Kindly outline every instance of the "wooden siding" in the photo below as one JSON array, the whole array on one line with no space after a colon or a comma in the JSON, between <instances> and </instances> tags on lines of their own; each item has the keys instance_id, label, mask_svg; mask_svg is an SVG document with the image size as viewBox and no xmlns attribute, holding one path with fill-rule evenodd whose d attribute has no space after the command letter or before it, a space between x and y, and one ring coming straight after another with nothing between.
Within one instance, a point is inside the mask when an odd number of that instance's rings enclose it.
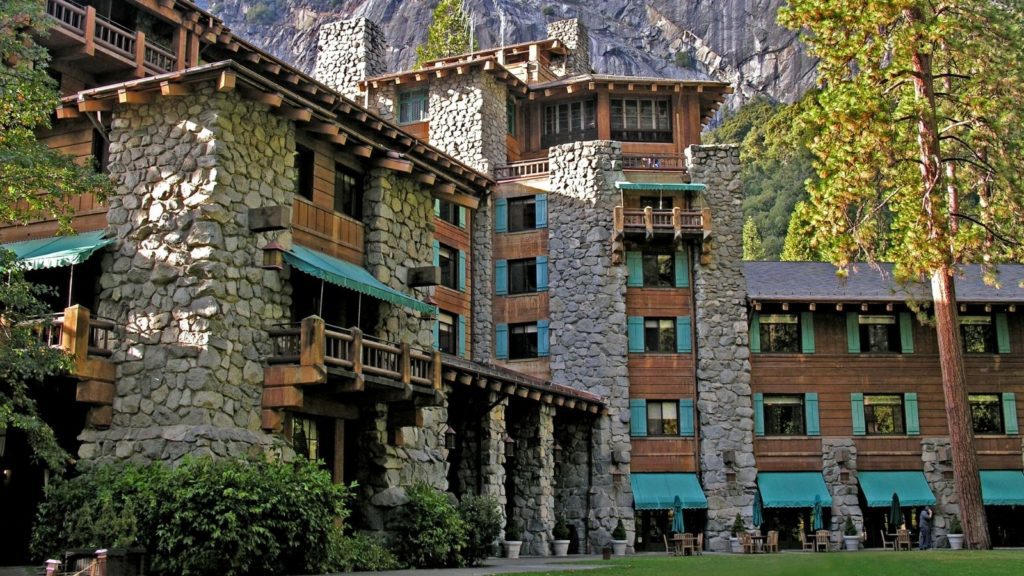
<instances>
[{"instance_id":1,"label":"wooden siding","mask_svg":"<svg viewBox=\"0 0 1024 576\"><path fill-rule=\"evenodd\" d=\"M648 437L631 439L632 449L630 466L631 472L696 472L695 452L696 448L696 442L693 438L671 437Z\"/></svg>"},{"instance_id":2,"label":"wooden siding","mask_svg":"<svg viewBox=\"0 0 1024 576\"><path fill-rule=\"evenodd\" d=\"M628 371L630 386L630 396L635 398L672 399L693 397L695 393L694 359L692 354L628 354Z\"/></svg>"},{"instance_id":3,"label":"wooden siding","mask_svg":"<svg viewBox=\"0 0 1024 576\"><path fill-rule=\"evenodd\" d=\"M626 304L628 316L659 317L667 317L686 316L692 314L692 301L690 289L670 288L628 288L626 296Z\"/></svg>"},{"instance_id":4,"label":"wooden siding","mask_svg":"<svg viewBox=\"0 0 1024 576\"><path fill-rule=\"evenodd\" d=\"M550 379L549 358L539 358L508 360L495 360L493 364L525 374L545 381Z\"/></svg>"},{"instance_id":5,"label":"wooden siding","mask_svg":"<svg viewBox=\"0 0 1024 576\"><path fill-rule=\"evenodd\" d=\"M548 254L548 229L539 229L508 233L495 234L493 260L503 259L508 260L534 257Z\"/></svg>"},{"instance_id":6,"label":"wooden siding","mask_svg":"<svg viewBox=\"0 0 1024 576\"><path fill-rule=\"evenodd\" d=\"M539 292L509 296L494 296L492 305L495 323L513 323L532 322L548 317L549 307L549 292Z\"/></svg>"},{"instance_id":7,"label":"wooden siding","mask_svg":"<svg viewBox=\"0 0 1024 576\"><path fill-rule=\"evenodd\" d=\"M820 470L822 466L821 454L821 439L812 437L781 438L777 437L762 438L758 436L754 443L754 450L758 469L762 471L811 471Z\"/></svg>"}]
</instances>

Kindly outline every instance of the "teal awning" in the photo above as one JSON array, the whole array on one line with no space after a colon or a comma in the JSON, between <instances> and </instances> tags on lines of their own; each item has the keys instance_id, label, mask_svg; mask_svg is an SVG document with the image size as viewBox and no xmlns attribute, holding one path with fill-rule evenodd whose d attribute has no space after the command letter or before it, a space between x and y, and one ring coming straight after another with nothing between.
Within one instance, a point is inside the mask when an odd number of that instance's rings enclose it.
<instances>
[{"instance_id":1,"label":"teal awning","mask_svg":"<svg viewBox=\"0 0 1024 576\"><path fill-rule=\"evenodd\" d=\"M698 183L653 183L637 182L617 181L614 186L620 190L649 191L675 192L678 191L693 191L700 192L706 190L706 185Z\"/></svg>"},{"instance_id":2,"label":"teal awning","mask_svg":"<svg viewBox=\"0 0 1024 576\"><path fill-rule=\"evenodd\" d=\"M1024 505L1024 472L1017 470L984 470L980 472L983 505Z\"/></svg>"},{"instance_id":3,"label":"teal awning","mask_svg":"<svg viewBox=\"0 0 1024 576\"><path fill-rule=\"evenodd\" d=\"M893 492L899 495L900 506L907 507L934 505L936 500L924 476L922 471L862 471L857 474L861 490L865 497L868 507L879 508L891 506Z\"/></svg>"},{"instance_id":4,"label":"teal awning","mask_svg":"<svg viewBox=\"0 0 1024 576\"><path fill-rule=\"evenodd\" d=\"M80 264L86 261L99 249L113 242L114 238L104 238L104 231L100 230L67 236L60 236L3 244L2 248L12 251L16 255L18 266L25 270L39 270Z\"/></svg>"},{"instance_id":5,"label":"teal awning","mask_svg":"<svg viewBox=\"0 0 1024 576\"><path fill-rule=\"evenodd\" d=\"M677 495L681 500L683 508L692 509L707 509L707 501L696 475L692 473L635 473L630 475L634 501L634 509L639 510L649 510L672 509Z\"/></svg>"},{"instance_id":6,"label":"teal awning","mask_svg":"<svg viewBox=\"0 0 1024 576\"><path fill-rule=\"evenodd\" d=\"M375 278L366 270L356 265L301 246L296 245L284 252L284 259L289 265L326 282L364 294L378 299L431 315L435 314L435 307L404 294L387 286Z\"/></svg>"},{"instance_id":7,"label":"teal awning","mask_svg":"<svg viewBox=\"0 0 1024 576\"><path fill-rule=\"evenodd\" d=\"M813 508L815 500L815 496L819 496L822 507L829 507L833 504L831 495L820 472L760 472L757 477L758 487L765 508Z\"/></svg>"}]
</instances>

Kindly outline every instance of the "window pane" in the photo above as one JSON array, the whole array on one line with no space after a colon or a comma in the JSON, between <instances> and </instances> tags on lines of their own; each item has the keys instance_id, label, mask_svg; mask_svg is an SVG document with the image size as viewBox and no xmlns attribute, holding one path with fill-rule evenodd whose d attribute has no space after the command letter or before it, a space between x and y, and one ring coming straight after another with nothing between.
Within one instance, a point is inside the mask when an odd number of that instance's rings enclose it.
<instances>
[{"instance_id":1,"label":"window pane","mask_svg":"<svg viewBox=\"0 0 1024 576\"><path fill-rule=\"evenodd\" d=\"M441 312L438 315L438 347L441 352L453 354L456 353L456 342L455 315L447 313Z\"/></svg>"},{"instance_id":2,"label":"window pane","mask_svg":"<svg viewBox=\"0 0 1024 576\"><path fill-rule=\"evenodd\" d=\"M663 435L677 436L679 434L678 419L678 405L677 401L649 401L647 403L647 419L648 435L654 436Z\"/></svg>"},{"instance_id":3,"label":"window pane","mask_svg":"<svg viewBox=\"0 0 1024 576\"><path fill-rule=\"evenodd\" d=\"M529 293L536 292L536 261L533 257L528 259L512 260L508 261L509 287L509 293L514 294Z\"/></svg>"},{"instance_id":4,"label":"window pane","mask_svg":"<svg viewBox=\"0 0 1024 576\"><path fill-rule=\"evenodd\" d=\"M666 131L671 130L670 124L669 107L669 101L662 100L657 102L656 119L656 129Z\"/></svg>"},{"instance_id":5,"label":"window pane","mask_svg":"<svg viewBox=\"0 0 1024 576\"><path fill-rule=\"evenodd\" d=\"M533 229L536 227L536 211L535 198L531 195L526 197L514 198L508 199L508 228L510 232L514 232Z\"/></svg>"},{"instance_id":6,"label":"window pane","mask_svg":"<svg viewBox=\"0 0 1024 576\"><path fill-rule=\"evenodd\" d=\"M997 394L971 394L969 398L974 432L981 434L999 434L1004 433L1001 397Z\"/></svg>"},{"instance_id":7,"label":"window pane","mask_svg":"<svg viewBox=\"0 0 1024 576\"><path fill-rule=\"evenodd\" d=\"M558 133L566 133L570 131L570 113L568 104L560 104L558 107Z\"/></svg>"},{"instance_id":8,"label":"window pane","mask_svg":"<svg viewBox=\"0 0 1024 576\"><path fill-rule=\"evenodd\" d=\"M634 100L626 100L624 103L625 129L629 130L636 129L638 125L637 110L637 102Z\"/></svg>"},{"instance_id":9,"label":"window pane","mask_svg":"<svg viewBox=\"0 0 1024 576\"><path fill-rule=\"evenodd\" d=\"M765 432L769 435L805 435L805 425L803 403L804 399L802 395L765 395L763 401L765 424Z\"/></svg>"},{"instance_id":10,"label":"window pane","mask_svg":"<svg viewBox=\"0 0 1024 576\"><path fill-rule=\"evenodd\" d=\"M798 316L794 314L766 314L760 316L760 328L761 348L762 352L789 353L796 353L801 351L801 345Z\"/></svg>"},{"instance_id":11,"label":"window pane","mask_svg":"<svg viewBox=\"0 0 1024 576\"><path fill-rule=\"evenodd\" d=\"M439 245L439 264L441 271L441 285L453 289L457 289L457 250L446 245Z\"/></svg>"},{"instance_id":12,"label":"window pane","mask_svg":"<svg viewBox=\"0 0 1024 576\"><path fill-rule=\"evenodd\" d=\"M674 284L674 256L665 254L644 254L642 259L643 267L643 283L645 287L672 287Z\"/></svg>"},{"instance_id":13,"label":"window pane","mask_svg":"<svg viewBox=\"0 0 1024 576\"><path fill-rule=\"evenodd\" d=\"M903 434L905 431L903 417L903 395L867 395L864 397L866 429L869 434Z\"/></svg>"},{"instance_id":14,"label":"window pane","mask_svg":"<svg viewBox=\"0 0 1024 576\"><path fill-rule=\"evenodd\" d=\"M650 130L654 128L654 111L653 102L649 100L642 100L638 102L639 110L639 128L642 130Z\"/></svg>"},{"instance_id":15,"label":"window pane","mask_svg":"<svg viewBox=\"0 0 1024 576\"><path fill-rule=\"evenodd\" d=\"M970 353L996 353L996 339L991 316L960 316L961 333L964 344L964 351Z\"/></svg>"},{"instance_id":16,"label":"window pane","mask_svg":"<svg viewBox=\"0 0 1024 576\"><path fill-rule=\"evenodd\" d=\"M509 330L509 355L510 359L528 358L533 358L537 357L537 326L534 322L529 324L518 324L510 325Z\"/></svg>"}]
</instances>

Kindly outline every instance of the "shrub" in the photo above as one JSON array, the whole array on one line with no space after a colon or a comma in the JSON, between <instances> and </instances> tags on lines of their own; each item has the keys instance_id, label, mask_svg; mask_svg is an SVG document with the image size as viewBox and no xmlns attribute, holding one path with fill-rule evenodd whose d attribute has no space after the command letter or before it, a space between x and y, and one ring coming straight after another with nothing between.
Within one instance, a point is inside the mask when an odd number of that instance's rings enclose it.
<instances>
[{"instance_id":1,"label":"shrub","mask_svg":"<svg viewBox=\"0 0 1024 576\"><path fill-rule=\"evenodd\" d=\"M612 539L614 540L621 541L626 539L627 535L624 525L620 518L615 528L612 533Z\"/></svg>"},{"instance_id":2,"label":"shrub","mask_svg":"<svg viewBox=\"0 0 1024 576\"><path fill-rule=\"evenodd\" d=\"M962 534L962 527L960 519L957 515L953 515L951 519L949 531L948 533L953 534Z\"/></svg>"},{"instance_id":3,"label":"shrub","mask_svg":"<svg viewBox=\"0 0 1024 576\"><path fill-rule=\"evenodd\" d=\"M562 515L558 515L552 531L552 535L555 540L568 540L570 537L570 531Z\"/></svg>"},{"instance_id":4,"label":"shrub","mask_svg":"<svg viewBox=\"0 0 1024 576\"><path fill-rule=\"evenodd\" d=\"M325 570L333 572L372 571L394 570L404 567L397 558L380 539L365 534L344 535L338 530L332 534L329 558Z\"/></svg>"},{"instance_id":5,"label":"shrub","mask_svg":"<svg viewBox=\"0 0 1024 576\"><path fill-rule=\"evenodd\" d=\"M521 521L516 518L510 518L506 524L505 531L505 541L521 541L523 529Z\"/></svg>"},{"instance_id":6,"label":"shrub","mask_svg":"<svg viewBox=\"0 0 1024 576\"><path fill-rule=\"evenodd\" d=\"M857 530L852 517L847 516L845 521L844 532L846 536L857 536L858 534Z\"/></svg>"},{"instance_id":7,"label":"shrub","mask_svg":"<svg viewBox=\"0 0 1024 576\"><path fill-rule=\"evenodd\" d=\"M396 527L399 536L393 541L393 548L400 561L419 568L460 566L464 564L463 552L467 541L467 529L456 508L450 501L447 495L423 483L418 483L406 491L410 501L402 508Z\"/></svg>"},{"instance_id":8,"label":"shrub","mask_svg":"<svg viewBox=\"0 0 1024 576\"><path fill-rule=\"evenodd\" d=\"M740 514L738 512L735 517L734 522L732 528L732 533L734 537L741 533L745 532L746 528L743 520Z\"/></svg>"},{"instance_id":9,"label":"shrub","mask_svg":"<svg viewBox=\"0 0 1024 576\"><path fill-rule=\"evenodd\" d=\"M492 551L493 544L500 534L502 520L499 506L496 500L492 497L467 495L463 497L458 509L459 515L467 529L467 541L462 555L467 565L475 565L489 556Z\"/></svg>"}]
</instances>

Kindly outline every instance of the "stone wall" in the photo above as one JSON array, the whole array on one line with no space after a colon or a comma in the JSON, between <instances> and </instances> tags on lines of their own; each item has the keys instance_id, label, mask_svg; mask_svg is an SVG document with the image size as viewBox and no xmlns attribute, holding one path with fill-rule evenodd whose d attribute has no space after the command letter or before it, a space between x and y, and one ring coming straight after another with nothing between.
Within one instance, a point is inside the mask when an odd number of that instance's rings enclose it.
<instances>
[{"instance_id":1,"label":"stone wall","mask_svg":"<svg viewBox=\"0 0 1024 576\"><path fill-rule=\"evenodd\" d=\"M472 247L471 286L473 293L471 301L472 310L471 345L470 357L475 362L492 363L494 350L492 341L494 332L492 305L494 289L493 284L493 250L493 222L491 217L493 197L489 196L482 200L479 207L471 217L471 237Z\"/></svg>"},{"instance_id":2,"label":"stone wall","mask_svg":"<svg viewBox=\"0 0 1024 576\"><path fill-rule=\"evenodd\" d=\"M619 196L613 185L615 181L624 179L621 169L621 146L618 142L592 141L552 147L549 153L551 192L548 196L550 321L550 365L552 382L597 394L608 401L609 413L595 422L591 448L593 455L591 541L598 546L606 544L618 520L624 520L631 541L634 530L631 487L628 479L631 450L629 431L629 386L627 364L626 308L626 267L611 265L611 217Z\"/></svg>"},{"instance_id":3,"label":"stone wall","mask_svg":"<svg viewBox=\"0 0 1024 576\"><path fill-rule=\"evenodd\" d=\"M385 61L387 46L384 34L377 24L365 18L358 18L323 25L319 31L315 69L313 74L315 78L348 98L359 102L363 102L363 94L358 88L358 83L363 80L386 73Z\"/></svg>"},{"instance_id":4,"label":"stone wall","mask_svg":"<svg viewBox=\"0 0 1024 576\"><path fill-rule=\"evenodd\" d=\"M196 85L191 96L159 99L153 104L115 108L110 133L110 172L117 185L109 200L108 224L117 237L115 248L104 257L98 315L112 319L126 330L112 357L118 368L111 429L83 431L79 457L87 461L134 460L175 462L187 454L229 456L267 452L276 441L259 430L264 357L270 351L266 327L287 320L291 293L282 272L261 269L261 248L267 236L248 231L247 217L250 207L290 204L293 184L294 133L289 123L271 114L265 106L240 99L235 93L216 93L212 84Z\"/></svg>"},{"instance_id":5,"label":"stone wall","mask_svg":"<svg viewBox=\"0 0 1024 576\"><path fill-rule=\"evenodd\" d=\"M554 425L555 440L562 450L559 456L556 451L555 470L555 514L563 516L568 527L575 530L581 546L580 553L586 553L585 541L589 516L589 494L591 469L589 459L590 449L588 429L592 426L590 416L575 414L571 411L559 409L556 414Z\"/></svg>"},{"instance_id":6,"label":"stone wall","mask_svg":"<svg viewBox=\"0 0 1024 576\"><path fill-rule=\"evenodd\" d=\"M952 456L951 442L947 437L940 438L925 438L921 440L923 468L924 474L930 488L936 498L936 505L934 509L932 537L934 546L943 547L947 546L946 536L951 518L959 513L959 503L953 479Z\"/></svg>"},{"instance_id":7,"label":"stone wall","mask_svg":"<svg viewBox=\"0 0 1024 576\"><path fill-rule=\"evenodd\" d=\"M742 194L737 146L691 146L686 151L687 166L693 182L707 185L705 196L711 210L713 226L709 258L696 264L694 286L697 358L698 409L700 426L700 453L703 484L708 501L707 533L709 549L726 550L731 525L738 512L750 526L757 470L753 450L753 414L751 393L746 290L742 258Z\"/></svg>"},{"instance_id":8,"label":"stone wall","mask_svg":"<svg viewBox=\"0 0 1024 576\"><path fill-rule=\"evenodd\" d=\"M857 449L853 438L823 438L822 443L822 474L833 500L830 530L835 534L842 534L846 516L852 516L859 531L863 530L863 516L858 497L859 491L856 478L857 462Z\"/></svg>"},{"instance_id":9,"label":"stone wall","mask_svg":"<svg viewBox=\"0 0 1024 576\"><path fill-rule=\"evenodd\" d=\"M515 487L513 503L514 514L522 523L523 554L545 556L550 554L551 531L554 525L554 468L553 405L530 402L516 406L509 424L509 432L514 441L514 457L511 461L512 467L508 472L512 477Z\"/></svg>"},{"instance_id":10,"label":"stone wall","mask_svg":"<svg viewBox=\"0 0 1024 576\"><path fill-rule=\"evenodd\" d=\"M488 73L476 70L473 74L459 75L450 75L440 79L432 79L429 89L429 110L430 114L429 143L483 173L491 175L495 166L504 166L507 162L506 147L506 110L507 88Z\"/></svg>"},{"instance_id":11,"label":"stone wall","mask_svg":"<svg viewBox=\"0 0 1024 576\"><path fill-rule=\"evenodd\" d=\"M589 35L587 29L579 19L575 18L548 23L547 28L548 38L557 38L569 49L569 53L563 58L553 58L551 64L553 71L560 76L568 76L586 74L591 72Z\"/></svg>"}]
</instances>

